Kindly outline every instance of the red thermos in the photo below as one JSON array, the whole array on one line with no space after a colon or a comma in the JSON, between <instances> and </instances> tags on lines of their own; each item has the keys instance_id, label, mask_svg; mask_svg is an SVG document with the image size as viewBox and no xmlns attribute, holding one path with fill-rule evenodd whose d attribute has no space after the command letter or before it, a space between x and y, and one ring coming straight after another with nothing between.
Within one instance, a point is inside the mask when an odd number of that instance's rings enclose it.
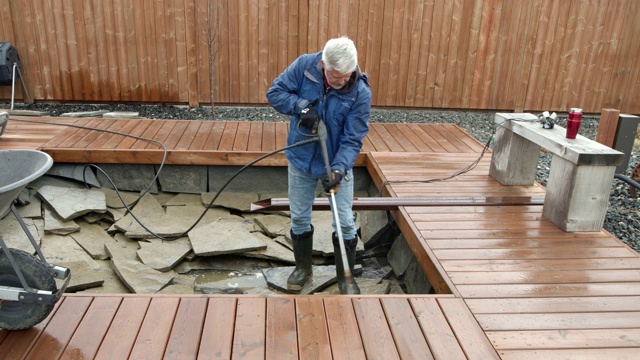
<instances>
[{"instance_id":1,"label":"red thermos","mask_svg":"<svg viewBox=\"0 0 640 360\"><path fill-rule=\"evenodd\" d=\"M571 108L568 116L566 132L566 138L571 139L575 139L579 129L581 121L582 115L582 110L579 108Z\"/></svg>"}]
</instances>

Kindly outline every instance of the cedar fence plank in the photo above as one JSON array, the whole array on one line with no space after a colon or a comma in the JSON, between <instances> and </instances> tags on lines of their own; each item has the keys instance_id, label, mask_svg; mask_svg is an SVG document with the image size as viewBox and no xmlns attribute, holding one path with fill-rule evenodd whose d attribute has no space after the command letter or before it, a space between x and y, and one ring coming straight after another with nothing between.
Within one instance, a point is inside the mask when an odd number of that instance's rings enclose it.
<instances>
[{"instance_id":1,"label":"cedar fence plank","mask_svg":"<svg viewBox=\"0 0 640 360\"><path fill-rule=\"evenodd\" d=\"M618 126L619 122L619 117L620 111L615 109L602 109L600 120L598 124L598 130L596 136L595 141L609 147L613 147Z\"/></svg>"},{"instance_id":2,"label":"cedar fence plank","mask_svg":"<svg viewBox=\"0 0 640 360\"><path fill-rule=\"evenodd\" d=\"M237 303L237 299L232 297L213 297L208 299L208 305L201 336L200 346L198 353L198 359L230 359L232 351L234 330L236 318Z\"/></svg>"}]
</instances>

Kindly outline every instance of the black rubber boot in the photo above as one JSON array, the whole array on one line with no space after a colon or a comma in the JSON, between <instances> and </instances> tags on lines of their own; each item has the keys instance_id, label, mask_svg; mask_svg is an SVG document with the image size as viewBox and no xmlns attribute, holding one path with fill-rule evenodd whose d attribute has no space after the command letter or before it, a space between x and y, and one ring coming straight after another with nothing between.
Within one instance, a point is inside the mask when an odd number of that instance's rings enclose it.
<instances>
[{"instance_id":1,"label":"black rubber boot","mask_svg":"<svg viewBox=\"0 0 640 360\"><path fill-rule=\"evenodd\" d=\"M306 281L312 274L312 258L313 236L314 229L311 225L311 230L307 232L297 235L291 232L291 236L296 264L295 268L288 278L287 283L287 289L295 291L300 291L303 287Z\"/></svg>"},{"instance_id":2,"label":"black rubber boot","mask_svg":"<svg viewBox=\"0 0 640 360\"><path fill-rule=\"evenodd\" d=\"M332 235L332 240L334 248L334 254L336 270L337 280L341 295L342 294L360 294L360 290L356 282L353 274L354 270L357 241L357 237L352 239L344 239L348 263L351 273L351 277L347 279L345 278L343 262L339 242L338 236L334 233Z\"/></svg>"}]
</instances>

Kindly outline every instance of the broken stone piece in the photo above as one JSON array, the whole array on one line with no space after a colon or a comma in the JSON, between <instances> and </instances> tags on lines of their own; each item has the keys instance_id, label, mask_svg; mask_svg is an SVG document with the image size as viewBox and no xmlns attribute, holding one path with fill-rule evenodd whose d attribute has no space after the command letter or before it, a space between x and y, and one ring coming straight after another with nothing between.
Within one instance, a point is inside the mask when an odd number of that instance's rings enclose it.
<instances>
[{"instance_id":1,"label":"broken stone piece","mask_svg":"<svg viewBox=\"0 0 640 360\"><path fill-rule=\"evenodd\" d=\"M199 256L206 256L241 253L249 251L259 250L263 250L267 248L267 244L255 234L251 232L253 222L236 216L227 216L219 219L210 223L198 226L188 234L194 253Z\"/></svg>"},{"instance_id":2,"label":"broken stone piece","mask_svg":"<svg viewBox=\"0 0 640 360\"><path fill-rule=\"evenodd\" d=\"M241 256L260 258L278 261L291 264L295 264L295 259L292 250L282 245L277 241L266 236L260 233L255 233L255 235L263 240L267 244L267 248L263 250L258 250L245 252L240 254Z\"/></svg>"},{"instance_id":3,"label":"broken stone piece","mask_svg":"<svg viewBox=\"0 0 640 360\"><path fill-rule=\"evenodd\" d=\"M67 221L90 212L106 212L106 201L104 193L95 190L75 189L47 185L39 189L38 193L45 202L65 221Z\"/></svg>"},{"instance_id":4,"label":"broken stone piece","mask_svg":"<svg viewBox=\"0 0 640 360\"><path fill-rule=\"evenodd\" d=\"M334 265L328 265L326 266L313 266L312 268L313 274L305 284L301 291L297 292L287 289L287 279L295 267L294 266L282 267L276 267L262 270L262 271L269 286L279 291L287 293L312 294L322 290L336 281L336 269Z\"/></svg>"},{"instance_id":5,"label":"broken stone piece","mask_svg":"<svg viewBox=\"0 0 640 360\"><path fill-rule=\"evenodd\" d=\"M165 241L158 239L151 239L139 242L140 248L137 252L138 257L143 263L153 269L163 272L169 271L183 259L191 250L191 245L187 237L183 237L173 241Z\"/></svg>"},{"instance_id":6,"label":"broken stone piece","mask_svg":"<svg viewBox=\"0 0 640 360\"><path fill-rule=\"evenodd\" d=\"M133 260L121 259L116 258L111 260L111 264L115 272L128 289L132 292L138 294L152 294L156 293L169 284L173 278L173 274L160 272L149 267L138 261Z\"/></svg>"},{"instance_id":7,"label":"broken stone piece","mask_svg":"<svg viewBox=\"0 0 640 360\"><path fill-rule=\"evenodd\" d=\"M71 277L65 292L76 292L100 286L104 283L104 279L100 274L99 270L92 269L85 261L78 261L77 262L61 263L55 264L70 269L71 273Z\"/></svg>"},{"instance_id":8,"label":"broken stone piece","mask_svg":"<svg viewBox=\"0 0 640 360\"><path fill-rule=\"evenodd\" d=\"M22 250L28 253L33 254L35 250L28 237L13 214L11 213L0 221L0 233L7 247ZM24 223L39 247L41 243L41 233L39 232L33 219L23 219ZM42 220L38 220L37 221L42 222Z\"/></svg>"},{"instance_id":9,"label":"broken stone piece","mask_svg":"<svg viewBox=\"0 0 640 360\"><path fill-rule=\"evenodd\" d=\"M256 193L239 193L221 192L213 203L212 207L223 207L238 210L244 212L249 212L252 203L259 200L259 195ZM202 205L208 206L217 193L209 192L201 194L202 200Z\"/></svg>"},{"instance_id":10,"label":"broken stone piece","mask_svg":"<svg viewBox=\"0 0 640 360\"><path fill-rule=\"evenodd\" d=\"M109 257L105 248L105 241L111 240L111 237L98 225L83 222L79 222L80 231L69 235L94 259L104 260Z\"/></svg>"},{"instance_id":11,"label":"broken stone piece","mask_svg":"<svg viewBox=\"0 0 640 360\"><path fill-rule=\"evenodd\" d=\"M66 235L79 231L80 227L72 220L65 221L54 212L47 206L45 206L44 212L45 234Z\"/></svg>"}]
</instances>

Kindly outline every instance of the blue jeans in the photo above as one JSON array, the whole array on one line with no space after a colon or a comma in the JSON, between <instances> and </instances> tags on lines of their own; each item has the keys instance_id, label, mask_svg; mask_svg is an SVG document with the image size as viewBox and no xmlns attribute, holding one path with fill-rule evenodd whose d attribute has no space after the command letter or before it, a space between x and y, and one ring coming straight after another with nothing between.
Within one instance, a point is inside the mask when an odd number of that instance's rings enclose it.
<instances>
[{"instance_id":1,"label":"blue jeans","mask_svg":"<svg viewBox=\"0 0 640 360\"><path fill-rule=\"evenodd\" d=\"M297 235L309 231L312 220L312 206L316 196L316 190L318 182L322 178L317 178L300 170L292 165L288 165L288 194L290 206L291 220L291 231ZM352 208L353 202L354 182L352 170L349 170L345 175L340 184L339 191L335 192L335 197L339 215L339 219L344 239L355 239L357 235ZM336 229L335 218L332 222L332 226L335 232ZM329 201L333 211L333 206L330 199Z\"/></svg>"}]
</instances>

